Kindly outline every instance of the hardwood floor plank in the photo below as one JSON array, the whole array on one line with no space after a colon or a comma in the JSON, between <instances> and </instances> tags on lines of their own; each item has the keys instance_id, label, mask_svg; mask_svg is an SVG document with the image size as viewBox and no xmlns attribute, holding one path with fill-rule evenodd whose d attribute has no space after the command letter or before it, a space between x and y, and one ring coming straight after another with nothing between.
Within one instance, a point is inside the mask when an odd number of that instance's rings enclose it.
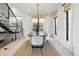
<instances>
[{"instance_id":1,"label":"hardwood floor plank","mask_svg":"<svg viewBox=\"0 0 79 59\"><path fill-rule=\"evenodd\" d=\"M27 43L27 49L25 54L25 56L60 56L60 54L58 53L56 49L50 45L50 46L49 45L44 47L42 50L42 53L41 53L41 50L39 48L35 48L33 49L33 53L32 53L32 48L31 48L31 45L30 42ZM43 55L42 55L43 54Z\"/></svg>"}]
</instances>

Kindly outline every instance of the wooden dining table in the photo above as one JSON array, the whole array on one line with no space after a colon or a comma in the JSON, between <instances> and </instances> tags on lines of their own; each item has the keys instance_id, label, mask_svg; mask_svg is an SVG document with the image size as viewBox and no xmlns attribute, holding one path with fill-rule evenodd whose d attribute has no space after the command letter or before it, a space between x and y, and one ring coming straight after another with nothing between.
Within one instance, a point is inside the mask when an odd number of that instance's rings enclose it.
<instances>
[{"instance_id":1,"label":"wooden dining table","mask_svg":"<svg viewBox=\"0 0 79 59\"><path fill-rule=\"evenodd\" d=\"M34 31L35 32L31 32L27 35L30 37L33 36L37 36L36 32ZM46 33L42 31L40 31L38 35L39 36L41 36L46 37Z\"/></svg>"}]
</instances>

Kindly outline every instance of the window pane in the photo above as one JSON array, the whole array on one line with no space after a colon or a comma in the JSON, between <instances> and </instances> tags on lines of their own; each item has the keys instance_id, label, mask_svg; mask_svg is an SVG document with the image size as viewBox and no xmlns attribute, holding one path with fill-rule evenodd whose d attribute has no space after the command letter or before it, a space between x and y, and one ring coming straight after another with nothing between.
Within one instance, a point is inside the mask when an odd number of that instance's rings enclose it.
<instances>
[{"instance_id":1,"label":"window pane","mask_svg":"<svg viewBox=\"0 0 79 59\"><path fill-rule=\"evenodd\" d=\"M32 26L33 30L34 31L35 31L38 25L37 26L38 20L36 19L32 19L32 23L33 27ZM43 28L44 24L43 26L44 20L45 19L39 19L39 31L43 31Z\"/></svg>"}]
</instances>

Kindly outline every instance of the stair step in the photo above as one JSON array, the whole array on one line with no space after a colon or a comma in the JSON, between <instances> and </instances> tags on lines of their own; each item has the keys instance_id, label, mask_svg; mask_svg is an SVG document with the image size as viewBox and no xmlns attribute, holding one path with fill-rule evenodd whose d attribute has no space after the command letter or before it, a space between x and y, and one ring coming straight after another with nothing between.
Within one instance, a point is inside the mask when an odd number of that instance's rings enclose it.
<instances>
[{"instance_id":1,"label":"stair step","mask_svg":"<svg viewBox=\"0 0 79 59\"><path fill-rule=\"evenodd\" d=\"M12 31L6 26L2 23L0 21L0 26L8 32L12 34Z\"/></svg>"}]
</instances>

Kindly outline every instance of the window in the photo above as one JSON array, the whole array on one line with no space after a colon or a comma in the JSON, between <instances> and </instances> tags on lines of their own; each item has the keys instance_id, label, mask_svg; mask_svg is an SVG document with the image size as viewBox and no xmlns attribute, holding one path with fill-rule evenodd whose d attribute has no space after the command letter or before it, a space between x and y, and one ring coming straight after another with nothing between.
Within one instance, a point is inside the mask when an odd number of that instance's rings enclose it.
<instances>
[{"instance_id":1,"label":"window","mask_svg":"<svg viewBox=\"0 0 79 59\"><path fill-rule=\"evenodd\" d=\"M16 27L16 26L18 27L18 26L21 27L22 26L22 17L17 16L16 18L15 17L11 17L9 18L9 26L13 26ZM17 18L17 19L16 19Z\"/></svg>"},{"instance_id":2,"label":"window","mask_svg":"<svg viewBox=\"0 0 79 59\"><path fill-rule=\"evenodd\" d=\"M19 17L14 18L16 17L10 17L9 19L9 23L17 23L18 20L18 23L22 21L22 17L17 16ZM16 18L17 18L17 19L16 20Z\"/></svg>"},{"instance_id":3,"label":"window","mask_svg":"<svg viewBox=\"0 0 79 59\"><path fill-rule=\"evenodd\" d=\"M57 35L57 17L55 17L55 35Z\"/></svg>"},{"instance_id":4,"label":"window","mask_svg":"<svg viewBox=\"0 0 79 59\"><path fill-rule=\"evenodd\" d=\"M64 6L65 17L66 25L65 23L66 27L66 41L70 41L70 37L71 29L71 25L72 15L71 10L72 12L72 4L70 3L65 3Z\"/></svg>"},{"instance_id":5,"label":"window","mask_svg":"<svg viewBox=\"0 0 79 59\"><path fill-rule=\"evenodd\" d=\"M65 15L66 19L66 41L69 41L70 36L71 24L71 15L72 17L71 13L71 9L65 12L66 17Z\"/></svg>"},{"instance_id":6,"label":"window","mask_svg":"<svg viewBox=\"0 0 79 59\"><path fill-rule=\"evenodd\" d=\"M40 17L39 22L39 31L43 31L44 27L43 29L44 23L44 19L41 19ZM33 31L36 31L36 29L38 25L37 26L38 20L36 19L32 19L32 23L33 27L32 26Z\"/></svg>"},{"instance_id":7,"label":"window","mask_svg":"<svg viewBox=\"0 0 79 59\"><path fill-rule=\"evenodd\" d=\"M58 15L58 11L56 10L55 12L54 10L53 17L55 21L55 35L57 35L57 31L58 23L57 17Z\"/></svg>"},{"instance_id":8,"label":"window","mask_svg":"<svg viewBox=\"0 0 79 59\"><path fill-rule=\"evenodd\" d=\"M69 34L68 28L69 22L68 24L69 17L69 13L70 12L66 11L66 39L68 42L68 34L69 36L68 32Z\"/></svg>"}]
</instances>

